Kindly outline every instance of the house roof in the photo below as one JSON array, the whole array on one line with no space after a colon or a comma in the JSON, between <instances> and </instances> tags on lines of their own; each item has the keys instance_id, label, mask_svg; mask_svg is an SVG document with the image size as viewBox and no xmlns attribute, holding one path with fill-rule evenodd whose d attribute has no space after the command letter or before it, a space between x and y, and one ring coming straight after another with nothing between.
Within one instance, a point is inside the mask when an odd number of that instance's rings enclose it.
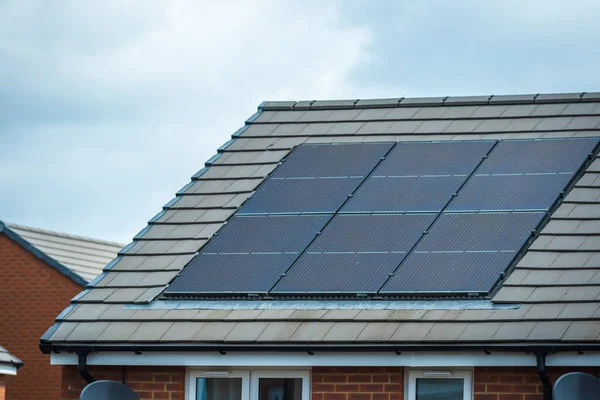
<instances>
[{"instance_id":1,"label":"house roof","mask_svg":"<svg viewBox=\"0 0 600 400\"><path fill-rule=\"evenodd\" d=\"M5 365L17 367L17 368L22 366L23 362L19 359L8 352L4 347L0 346L0 366Z\"/></svg>"},{"instance_id":2,"label":"house roof","mask_svg":"<svg viewBox=\"0 0 600 400\"><path fill-rule=\"evenodd\" d=\"M117 243L35 228L14 224L5 224L0 221L0 231L6 234L36 256L77 283L83 286L101 273L106 264L112 260L124 245Z\"/></svg>"},{"instance_id":3,"label":"house roof","mask_svg":"<svg viewBox=\"0 0 600 400\"><path fill-rule=\"evenodd\" d=\"M491 344L574 343L598 343L600 332L600 159L590 160L588 167L498 292L488 301L394 301L390 302L330 301L279 302L259 301L168 301L158 297L171 281L292 149L299 144L396 141L418 141L600 137L600 93L567 93L559 94L317 101L263 102L258 110L206 164L119 254L57 320L41 339L47 350L49 345L84 343L91 344L248 343L258 344L305 343L487 343Z\"/></svg>"}]
</instances>

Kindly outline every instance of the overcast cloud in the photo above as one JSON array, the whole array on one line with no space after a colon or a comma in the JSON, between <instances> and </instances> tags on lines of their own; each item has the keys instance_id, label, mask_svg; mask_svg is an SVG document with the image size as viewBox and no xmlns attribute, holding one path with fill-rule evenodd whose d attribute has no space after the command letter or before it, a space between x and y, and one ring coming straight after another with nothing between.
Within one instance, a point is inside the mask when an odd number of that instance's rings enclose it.
<instances>
[{"instance_id":1,"label":"overcast cloud","mask_svg":"<svg viewBox=\"0 0 600 400\"><path fill-rule=\"evenodd\" d=\"M0 220L126 243L166 203L264 100L494 94L587 91L599 91L600 2L594 1L367 1L100 1L4 1L0 3Z\"/></svg>"}]
</instances>

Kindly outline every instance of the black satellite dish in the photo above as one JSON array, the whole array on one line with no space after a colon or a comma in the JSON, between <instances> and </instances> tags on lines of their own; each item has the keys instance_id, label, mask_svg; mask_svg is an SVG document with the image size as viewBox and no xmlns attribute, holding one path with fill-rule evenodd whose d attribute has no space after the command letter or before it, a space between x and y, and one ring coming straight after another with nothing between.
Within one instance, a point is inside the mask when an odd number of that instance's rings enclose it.
<instances>
[{"instance_id":1,"label":"black satellite dish","mask_svg":"<svg viewBox=\"0 0 600 400\"><path fill-rule=\"evenodd\" d=\"M573 372L561 376L554 385L553 392L553 400L591 400L600 398L600 379L594 376L585 373Z\"/></svg>"},{"instance_id":2,"label":"black satellite dish","mask_svg":"<svg viewBox=\"0 0 600 400\"><path fill-rule=\"evenodd\" d=\"M99 380L101 381L96 381L86 386L81 393L79 400L140 400L139 395L134 392L130 387L118 382L106 380Z\"/></svg>"}]
</instances>

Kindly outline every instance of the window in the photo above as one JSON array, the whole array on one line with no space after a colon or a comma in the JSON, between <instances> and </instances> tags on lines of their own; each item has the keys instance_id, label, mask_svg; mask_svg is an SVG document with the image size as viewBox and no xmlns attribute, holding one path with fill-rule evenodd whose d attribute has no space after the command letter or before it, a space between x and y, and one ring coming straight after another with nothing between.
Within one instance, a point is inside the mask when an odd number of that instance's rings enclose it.
<instances>
[{"instance_id":1,"label":"window","mask_svg":"<svg viewBox=\"0 0 600 400\"><path fill-rule=\"evenodd\" d=\"M468 370L408 370L407 400L472 400L472 372Z\"/></svg>"},{"instance_id":2,"label":"window","mask_svg":"<svg viewBox=\"0 0 600 400\"><path fill-rule=\"evenodd\" d=\"M228 370L216 369L214 370L190 370L188 375L187 394L187 400L310 400L310 370L264 370L260 369L246 370Z\"/></svg>"}]
</instances>

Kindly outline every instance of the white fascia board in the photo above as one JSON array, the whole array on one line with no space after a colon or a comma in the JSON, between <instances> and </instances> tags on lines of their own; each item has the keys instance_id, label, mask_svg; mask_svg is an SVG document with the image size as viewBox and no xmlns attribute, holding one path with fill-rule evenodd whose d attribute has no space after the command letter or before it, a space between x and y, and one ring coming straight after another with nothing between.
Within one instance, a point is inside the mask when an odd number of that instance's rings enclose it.
<instances>
[{"instance_id":1,"label":"white fascia board","mask_svg":"<svg viewBox=\"0 0 600 400\"><path fill-rule=\"evenodd\" d=\"M17 373L17 368L15 365L9 364L0 364L0 375L16 375Z\"/></svg>"}]
</instances>

